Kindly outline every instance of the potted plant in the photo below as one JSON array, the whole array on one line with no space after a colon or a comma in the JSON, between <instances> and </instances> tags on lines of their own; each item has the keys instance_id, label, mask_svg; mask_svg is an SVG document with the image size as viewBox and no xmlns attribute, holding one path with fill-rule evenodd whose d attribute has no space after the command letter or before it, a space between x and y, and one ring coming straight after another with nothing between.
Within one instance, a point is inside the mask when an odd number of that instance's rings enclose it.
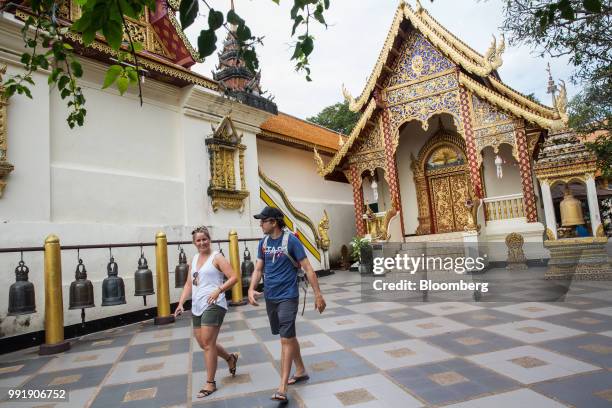
<instances>
[{"instance_id":1,"label":"potted plant","mask_svg":"<svg viewBox=\"0 0 612 408\"><path fill-rule=\"evenodd\" d=\"M370 239L363 237L354 237L351 242L352 251L351 253L353 260L359 262L359 269L358 269L361 274L368 274L372 273L373 267L373 261L372 248L370 244Z\"/></svg>"}]
</instances>

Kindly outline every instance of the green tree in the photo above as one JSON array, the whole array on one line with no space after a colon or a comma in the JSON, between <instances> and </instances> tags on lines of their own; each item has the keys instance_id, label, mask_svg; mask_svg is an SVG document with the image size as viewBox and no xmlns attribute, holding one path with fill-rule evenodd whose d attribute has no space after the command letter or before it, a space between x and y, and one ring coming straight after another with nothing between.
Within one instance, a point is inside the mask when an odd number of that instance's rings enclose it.
<instances>
[{"instance_id":1,"label":"green tree","mask_svg":"<svg viewBox=\"0 0 612 408\"><path fill-rule=\"evenodd\" d=\"M30 15L25 21L21 32L27 51L20 56L25 73L9 76L4 83L5 97L9 98L17 93L32 98L30 86L35 84L32 74L39 69L51 69L48 79L49 86L57 86L61 99L68 99L67 105L71 110L67 120L70 127L83 125L86 113L84 96L77 80L83 75L83 70L66 35L69 30L80 33L86 47L94 42L97 34L103 35L108 44L118 55L118 64L111 65L106 72L103 88L115 85L122 95L131 85L138 85L141 105L142 97L138 52L143 45L133 40L124 17L139 19L145 11L145 6L153 11L156 7L156 0L76 0L82 11L80 18L67 28L56 18L63 0L30 0L22 5L17 2L0 1L0 12L11 11L16 7L25 8ZM241 53L249 69L256 71L259 65L255 48L264 38L253 35L245 20L239 16L233 8L224 13L211 7L207 0L166 0L164 7L169 7L179 12L182 29L192 25L198 15L206 14L208 26L200 31L197 47L202 60L213 54L216 49L217 32L224 28L235 37L239 44ZM304 72L307 80L311 80L308 58L314 49L314 38L309 32L310 23L314 21L327 26L324 15L330 4L330 0L294 0L290 15L293 22L291 37L298 38L293 44L294 51L291 60L295 61L295 70ZM281 0L271 0L278 5ZM230 30L230 25L235 26L236 30ZM123 40L126 32L128 41Z\"/></svg>"},{"instance_id":2,"label":"green tree","mask_svg":"<svg viewBox=\"0 0 612 408\"><path fill-rule=\"evenodd\" d=\"M599 164L604 174L611 175L612 158L612 142L610 136L612 121L612 6L610 0L507 0L504 7L504 21L501 29L510 34L510 43L522 43L530 45L541 54L553 57L568 56L575 69L571 79L574 83L583 85L582 91L573 98L568 105L570 118L569 125L579 133L587 134L597 131L604 132L594 141L586 145L599 157Z\"/></svg>"},{"instance_id":3,"label":"green tree","mask_svg":"<svg viewBox=\"0 0 612 408\"><path fill-rule=\"evenodd\" d=\"M325 108L316 115L306 119L309 121L347 135L350 133L358 120L360 116L359 112L351 112L347 101L343 102L332 105Z\"/></svg>"}]
</instances>

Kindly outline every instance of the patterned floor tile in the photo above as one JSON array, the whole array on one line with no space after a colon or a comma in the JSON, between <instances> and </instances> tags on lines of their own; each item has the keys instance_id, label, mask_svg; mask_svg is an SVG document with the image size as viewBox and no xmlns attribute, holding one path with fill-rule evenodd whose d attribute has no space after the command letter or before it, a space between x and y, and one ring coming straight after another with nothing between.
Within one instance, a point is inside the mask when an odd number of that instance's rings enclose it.
<instances>
[{"instance_id":1,"label":"patterned floor tile","mask_svg":"<svg viewBox=\"0 0 612 408\"><path fill-rule=\"evenodd\" d=\"M482 329L527 343L534 343L579 335L584 334L585 332L569 328L564 326L556 325L540 320L521 320L521 321L486 327Z\"/></svg>"},{"instance_id":2,"label":"patterned floor tile","mask_svg":"<svg viewBox=\"0 0 612 408\"><path fill-rule=\"evenodd\" d=\"M102 408L115 407L124 408L140 407L144 408L149 407L166 407L184 404L187 400L186 386L188 382L187 374L160 379L154 379L126 384L121 384L102 387L92 404L90 408Z\"/></svg>"},{"instance_id":3,"label":"patterned floor tile","mask_svg":"<svg viewBox=\"0 0 612 408\"><path fill-rule=\"evenodd\" d=\"M77 353L84 351L103 349L109 348L124 347L130 342L134 335L132 334L111 336L107 338L90 338L90 336L86 336L71 342L71 348L65 352L66 354Z\"/></svg>"},{"instance_id":4,"label":"patterned floor tile","mask_svg":"<svg viewBox=\"0 0 612 408\"><path fill-rule=\"evenodd\" d=\"M387 372L395 381L404 386L412 393L430 404L441 405L476 397L487 394L509 390L518 386L516 382L471 363L458 359L454 359L437 363L397 369Z\"/></svg>"},{"instance_id":5,"label":"patterned floor tile","mask_svg":"<svg viewBox=\"0 0 612 408\"><path fill-rule=\"evenodd\" d=\"M417 305L413 308L436 316L445 316L458 313L467 312L475 312L483 308L472 303L458 302L437 302L423 305Z\"/></svg>"},{"instance_id":6,"label":"patterned floor tile","mask_svg":"<svg viewBox=\"0 0 612 408\"><path fill-rule=\"evenodd\" d=\"M353 314L351 315L339 316L313 321L313 323L320 327L324 332L328 332L368 327L380 324L379 321L367 315L357 314Z\"/></svg>"},{"instance_id":7,"label":"patterned floor tile","mask_svg":"<svg viewBox=\"0 0 612 408\"><path fill-rule=\"evenodd\" d=\"M409 408L414 407L423 407L422 403L407 393L380 374L374 374L365 376L302 387L296 391L307 407L323 407L327 408L353 406L391 407L392 406Z\"/></svg>"},{"instance_id":8,"label":"patterned floor tile","mask_svg":"<svg viewBox=\"0 0 612 408\"><path fill-rule=\"evenodd\" d=\"M51 372L83 367L89 367L99 365L113 364L118 358L124 350L123 346L115 348L95 349L88 351L83 351L75 353L63 353L53 358L40 372Z\"/></svg>"},{"instance_id":9,"label":"patterned floor tile","mask_svg":"<svg viewBox=\"0 0 612 408\"><path fill-rule=\"evenodd\" d=\"M68 408L83 407L87 406L88 401L92 398L96 391L97 387L89 387L91 388L78 389L74 389L67 392L67 397L68 401L62 402L45 403L40 401L32 402L20 401L19 403L9 402L0 403L0 408L40 408L44 407L63 408Z\"/></svg>"},{"instance_id":10,"label":"patterned floor tile","mask_svg":"<svg viewBox=\"0 0 612 408\"><path fill-rule=\"evenodd\" d=\"M269 399L275 390L275 389L240 396L227 398L209 402L204 397L201 401L193 402L193 407L218 408L293 408L299 408L301 405L297 399L297 394L294 390L288 389L288 396L289 402L285 404L279 404L279 402Z\"/></svg>"},{"instance_id":11,"label":"patterned floor tile","mask_svg":"<svg viewBox=\"0 0 612 408\"><path fill-rule=\"evenodd\" d=\"M443 350L428 344L422 340L413 339L356 348L352 350L382 370L387 370L395 368L410 366L440 361L452 358L454 356Z\"/></svg>"},{"instance_id":12,"label":"patterned floor tile","mask_svg":"<svg viewBox=\"0 0 612 408\"><path fill-rule=\"evenodd\" d=\"M445 408L491 408L489 407L502 408L531 407L546 408L566 408L567 406L529 389L521 389L480 398L445 406Z\"/></svg>"},{"instance_id":13,"label":"patterned floor tile","mask_svg":"<svg viewBox=\"0 0 612 408\"><path fill-rule=\"evenodd\" d=\"M155 357L138 360L133 360L121 362L116 365L112 371L110 377L106 379L104 385L109 385L125 383L175 376L184 374L186 369L189 365L189 353L182 353L170 356Z\"/></svg>"},{"instance_id":14,"label":"patterned floor tile","mask_svg":"<svg viewBox=\"0 0 612 408\"><path fill-rule=\"evenodd\" d=\"M571 405L576 408L609 408L612 404L612 372L608 371L582 375L538 385L534 386L534 389L539 392Z\"/></svg>"},{"instance_id":15,"label":"patterned floor tile","mask_svg":"<svg viewBox=\"0 0 612 408\"><path fill-rule=\"evenodd\" d=\"M188 352L190 339L186 338L185 339L181 339L169 341L160 341L157 343L150 343L135 345L128 347L124 354L119 361L138 360L148 358L164 356L171 356L177 354Z\"/></svg>"},{"instance_id":16,"label":"patterned floor tile","mask_svg":"<svg viewBox=\"0 0 612 408\"><path fill-rule=\"evenodd\" d=\"M496 310L492 308L497 306L485 304L486 308L485 309L468 312L454 314L448 317L452 320L474 327L483 327L506 323L513 322L513 321L522 320L522 318L518 316Z\"/></svg>"},{"instance_id":17,"label":"patterned floor tile","mask_svg":"<svg viewBox=\"0 0 612 408\"><path fill-rule=\"evenodd\" d=\"M414 337L426 337L451 332L469 329L469 326L454 321L445 317L429 317L431 318L417 319L408 321L391 323L388 325Z\"/></svg>"},{"instance_id":18,"label":"patterned floor tile","mask_svg":"<svg viewBox=\"0 0 612 408\"><path fill-rule=\"evenodd\" d=\"M351 310L355 313L364 313L385 312L403 310L407 309L407 306L404 304L393 302L367 302L349 306L346 306L346 308Z\"/></svg>"},{"instance_id":19,"label":"patterned floor tile","mask_svg":"<svg viewBox=\"0 0 612 408\"><path fill-rule=\"evenodd\" d=\"M546 318L546 321L552 323L588 332L600 332L612 328L612 316L607 316L602 314L592 313L589 311L580 311L572 313L556 316L551 316Z\"/></svg>"},{"instance_id":20,"label":"patterned floor tile","mask_svg":"<svg viewBox=\"0 0 612 408\"><path fill-rule=\"evenodd\" d=\"M322 319L330 317L341 316L355 313L351 310L344 307L338 307L331 309L327 309L322 313L317 312L319 311L313 310L305 310L304 316L298 315L298 321L309 321Z\"/></svg>"},{"instance_id":21,"label":"patterned floor tile","mask_svg":"<svg viewBox=\"0 0 612 408\"><path fill-rule=\"evenodd\" d=\"M537 302L529 302L525 303L519 303L507 306L495 308L495 310L498 310L527 318L535 319L565 313L569 313L573 311L573 309L565 307L559 306L557 304Z\"/></svg>"},{"instance_id":22,"label":"patterned floor tile","mask_svg":"<svg viewBox=\"0 0 612 408\"><path fill-rule=\"evenodd\" d=\"M578 361L574 359L533 346L522 346L520 347L466 357L468 360L514 379L524 384L529 384L595 370L601 369L596 366Z\"/></svg>"},{"instance_id":23,"label":"patterned floor tile","mask_svg":"<svg viewBox=\"0 0 612 408\"><path fill-rule=\"evenodd\" d=\"M251 344L225 349L230 353L239 353L238 368L238 372L243 365L249 365L267 362L270 361L270 356L266 348L260 344ZM192 371L205 371L204 352L200 350L194 350L192 354ZM227 371L227 363L219 357L218 364L218 370L223 371Z\"/></svg>"},{"instance_id":24,"label":"patterned floor tile","mask_svg":"<svg viewBox=\"0 0 612 408\"><path fill-rule=\"evenodd\" d=\"M425 341L455 355L463 356L484 353L524 345L520 342L494 333L479 329L471 329L429 337Z\"/></svg>"},{"instance_id":25,"label":"patterned floor tile","mask_svg":"<svg viewBox=\"0 0 612 408\"><path fill-rule=\"evenodd\" d=\"M545 348L560 353L564 355L568 355L589 363L606 368L612 369L612 338L596 334L589 334L565 339L551 341L538 344L539 347Z\"/></svg>"},{"instance_id":26,"label":"patterned floor tile","mask_svg":"<svg viewBox=\"0 0 612 408\"><path fill-rule=\"evenodd\" d=\"M379 325L358 329L330 332L329 335L331 337L343 346L347 348L352 348L368 346L376 344L387 343L395 341L404 340L410 337L406 334L398 330L392 328L386 325Z\"/></svg>"},{"instance_id":27,"label":"patterned floor tile","mask_svg":"<svg viewBox=\"0 0 612 408\"><path fill-rule=\"evenodd\" d=\"M592 309L589 311L591 312L599 314L607 315L608 316L612 316L612 306L607 306L609 307L604 307L600 308Z\"/></svg>"},{"instance_id":28,"label":"patterned floor tile","mask_svg":"<svg viewBox=\"0 0 612 408\"><path fill-rule=\"evenodd\" d=\"M320 353L330 352L343 349L342 346L326 334L321 333L319 334L301 336L298 338L300 346L301 355L304 356ZM280 340L274 340L263 343L275 360L280 360L281 350L281 344Z\"/></svg>"},{"instance_id":29,"label":"patterned floor tile","mask_svg":"<svg viewBox=\"0 0 612 408\"><path fill-rule=\"evenodd\" d=\"M42 373L34 376L21 386L25 389L57 389L57 388L70 390L94 387L100 384L112 367L112 365L104 365L100 366L86 367L56 372Z\"/></svg>"},{"instance_id":30,"label":"patterned floor tile","mask_svg":"<svg viewBox=\"0 0 612 408\"><path fill-rule=\"evenodd\" d=\"M333 352L309 355L303 357L304 363L310 378L306 384L310 384L348 378L375 373L376 371L368 362L356 354L343 350ZM295 387L301 387L304 385L296 385Z\"/></svg>"},{"instance_id":31,"label":"patterned floor tile","mask_svg":"<svg viewBox=\"0 0 612 408\"><path fill-rule=\"evenodd\" d=\"M591 298L596 299L598 299L606 301L610 301L611 298L612 300L612 290L606 290L602 291L598 291L591 293L587 293L580 295L582 296Z\"/></svg>"}]
</instances>

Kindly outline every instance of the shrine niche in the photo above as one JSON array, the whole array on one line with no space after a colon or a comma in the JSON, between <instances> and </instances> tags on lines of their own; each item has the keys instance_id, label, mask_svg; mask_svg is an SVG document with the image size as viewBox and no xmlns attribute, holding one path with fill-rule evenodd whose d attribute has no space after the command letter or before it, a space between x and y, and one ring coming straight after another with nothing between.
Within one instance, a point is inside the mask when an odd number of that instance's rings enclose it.
<instances>
[{"instance_id":1,"label":"shrine niche","mask_svg":"<svg viewBox=\"0 0 612 408\"><path fill-rule=\"evenodd\" d=\"M7 184L5 178L14 170L14 166L7 160L7 105L8 103L6 99L3 95L5 87L1 86L2 80L2 76L6 71L7 65L0 65L0 199Z\"/></svg>"},{"instance_id":2,"label":"shrine niche","mask_svg":"<svg viewBox=\"0 0 612 408\"><path fill-rule=\"evenodd\" d=\"M465 151L465 144L461 136L451 134L441 126L438 132L422 148L417 158L412 157L411 165L417 196L419 225L416 231L417 235L463 231L469 222L469 212L465 204L470 197L469 178L467 162Z\"/></svg>"},{"instance_id":3,"label":"shrine niche","mask_svg":"<svg viewBox=\"0 0 612 408\"><path fill-rule=\"evenodd\" d=\"M213 212L221 208L236 210L243 210L243 201L249 194L246 188L244 169L244 153L247 147L241 143L242 135L238 134L230 117L226 116L218 127L213 129L213 136L205 140L209 155L210 169L210 180L207 192L212 200ZM236 155L238 155L238 175L236 171Z\"/></svg>"}]
</instances>

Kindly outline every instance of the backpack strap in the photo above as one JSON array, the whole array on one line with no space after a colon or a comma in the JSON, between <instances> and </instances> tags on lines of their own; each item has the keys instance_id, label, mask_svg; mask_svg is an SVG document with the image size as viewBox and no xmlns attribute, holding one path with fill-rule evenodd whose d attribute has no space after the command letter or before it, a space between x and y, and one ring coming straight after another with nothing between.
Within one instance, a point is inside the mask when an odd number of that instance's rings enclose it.
<instances>
[{"instance_id":1,"label":"backpack strap","mask_svg":"<svg viewBox=\"0 0 612 408\"><path fill-rule=\"evenodd\" d=\"M283 230L283 232L282 245L281 243L283 253L286 255L294 267L295 268L299 270L300 266L296 260L290 255L288 248L288 243L290 234L287 230Z\"/></svg>"}]
</instances>

